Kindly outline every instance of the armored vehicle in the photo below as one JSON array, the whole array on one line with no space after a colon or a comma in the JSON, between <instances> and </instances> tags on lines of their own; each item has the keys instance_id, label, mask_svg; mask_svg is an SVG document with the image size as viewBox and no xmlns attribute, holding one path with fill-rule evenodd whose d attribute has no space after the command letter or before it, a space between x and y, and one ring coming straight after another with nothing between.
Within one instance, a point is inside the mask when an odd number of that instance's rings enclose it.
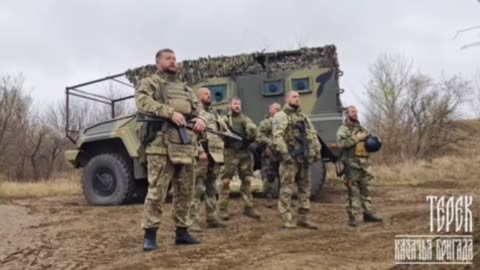
<instances>
[{"instance_id":1,"label":"armored vehicle","mask_svg":"<svg viewBox=\"0 0 480 270\"><path fill-rule=\"evenodd\" d=\"M266 116L269 104L276 102L283 104L286 93L293 90L300 92L302 110L310 117L318 133L325 143L323 148L330 147L335 154L335 133L341 123L343 107L339 97L343 91L339 86L339 78L342 74L339 67L335 45L321 47L305 48L297 50L243 54L232 56L210 57L193 60L185 60L179 63L179 77L195 89L204 86L209 88L212 92L214 108L221 114L227 113L229 99L234 96L241 98L243 110L257 124ZM124 203L136 197L144 197L147 186L146 177L146 165L140 161L138 151L141 146L137 133L140 124L136 120L135 114L125 115L117 115L115 111L116 104L134 97L134 87L141 79L154 73L157 68L153 65L147 65L118 74L66 88L66 135L75 145L75 149L66 151L65 155L68 162L77 168L83 168L82 185L85 197L92 205L115 205ZM72 97L79 97L107 104L111 107L110 119L79 130L73 129L70 109L72 105ZM87 92L81 88L106 81L110 81L131 87L131 95L115 99ZM315 197L319 195L326 176L325 163L333 160L324 154L323 161L312 164L313 171L311 193ZM262 192L262 181L251 185L255 192ZM239 192L239 183L233 181L231 185L232 192Z\"/></svg>"}]
</instances>

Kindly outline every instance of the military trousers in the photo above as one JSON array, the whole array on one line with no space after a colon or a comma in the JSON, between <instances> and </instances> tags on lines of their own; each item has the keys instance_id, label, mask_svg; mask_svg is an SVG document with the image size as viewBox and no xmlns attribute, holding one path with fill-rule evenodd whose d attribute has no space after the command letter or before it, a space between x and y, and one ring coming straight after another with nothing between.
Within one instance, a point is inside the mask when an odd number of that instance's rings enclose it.
<instances>
[{"instance_id":1,"label":"military trousers","mask_svg":"<svg viewBox=\"0 0 480 270\"><path fill-rule=\"evenodd\" d=\"M272 157L266 154L263 154L262 159L262 166L261 171L263 180L264 188L263 190L265 194L274 192L273 188L273 184L276 178L279 178L279 166L280 164L278 160L274 157Z\"/></svg>"},{"instance_id":2,"label":"military trousers","mask_svg":"<svg viewBox=\"0 0 480 270\"><path fill-rule=\"evenodd\" d=\"M161 218L165 201L168 193L169 184L172 183L173 195L173 210L172 212L175 224L178 227L188 228L191 223L189 217L190 206L193 198L194 181L195 177L194 166L194 162L191 164L173 164L170 160L167 155L161 155L147 154L148 168L148 179L149 185L144 204L144 210L142 222L143 229L157 228L160 226Z\"/></svg>"},{"instance_id":3,"label":"military trousers","mask_svg":"<svg viewBox=\"0 0 480 270\"><path fill-rule=\"evenodd\" d=\"M372 214L373 212L371 199L370 194L370 182L373 177L369 172L367 167L361 167L355 166L357 167L350 167L345 177L345 183L347 190L347 196L346 211L349 216L353 216L356 214L354 202L355 194L355 189L358 190L362 209L364 214Z\"/></svg>"},{"instance_id":4,"label":"military trousers","mask_svg":"<svg viewBox=\"0 0 480 270\"><path fill-rule=\"evenodd\" d=\"M192 203L191 212L190 216L193 222L200 222L200 209L203 203L205 203L205 210L206 218L207 222L210 221L218 220L217 201L216 194L217 196L216 179L218 178L220 170L220 164L214 162L214 161L209 155L207 160L200 160L197 165L195 171L196 171L195 186L195 193L194 198Z\"/></svg>"},{"instance_id":5,"label":"military trousers","mask_svg":"<svg viewBox=\"0 0 480 270\"><path fill-rule=\"evenodd\" d=\"M225 151L225 163L220 177L221 183L219 193L219 210L228 212L230 189L230 181L237 171L241 181L241 186L240 190L242 198L246 207L253 207L253 197L251 193L251 184L253 177L253 155L247 150L235 150L229 149Z\"/></svg>"},{"instance_id":6,"label":"military trousers","mask_svg":"<svg viewBox=\"0 0 480 270\"><path fill-rule=\"evenodd\" d=\"M298 188L298 195L299 201L298 214L305 216L309 214L310 206L310 197L311 175L311 169L305 170L305 167L303 163L293 161L288 163L281 162L279 172L280 170L280 185L281 183L278 205L278 210L284 220L292 220L291 199L296 184Z\"/></svg>"}]
</instances>

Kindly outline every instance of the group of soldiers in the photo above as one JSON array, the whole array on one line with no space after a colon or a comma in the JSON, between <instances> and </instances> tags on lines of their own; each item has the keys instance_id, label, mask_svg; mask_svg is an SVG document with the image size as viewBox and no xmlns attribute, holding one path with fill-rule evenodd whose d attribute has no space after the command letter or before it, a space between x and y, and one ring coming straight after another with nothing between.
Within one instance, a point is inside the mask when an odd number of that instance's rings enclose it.
<instances>
[{"instance_id":1,"label":"group of soldiers","mask_svg":"<svg viewBox=\"0 0 480 270\"><path fill-rule=\"evenodd\" d=\"M175 53L169 49L162 49L156 55L157 73L143 79L137 84L135 98L138 110L167 120L156 130L152 140L146 146L149 188L145 200L142 224L144 231L144 251L157 250L157 234L170 182L173 193L173 213L176 229L175 244L188 245L201 243L190 234L202 230L201 225L205 220L207 228L227 227L224 221L230 219L229 204L230 182L236 173L241 181L240 193L244 203L243 215L259 221L261 217L256 209L251 191L253 176L253 157L251 151L254 146L262 149L262 176L265 180L265 191L270 207L273 207L272 198L275 179L280 178L280 189L277 207L285 229L294 229L298 226L310 229L319 229L311 219L310 206L311 164L321 159L321 146L314 127L306 115L302 113L300 106L300 95L294 91L288 92L283 109L279 103L270 104L268 117L261 122L257 128L253 121L242 112L240 98L231 98L227 116L221 116L211 108L212 96L208 88L200 88L195 92L178 79ZM360 126L355 107L347 107L346 119L338 131L338 145L342 150L341 158L347 166L346 183L348 193L347 208L350 226L356 226L353 204L353 185L359 189L365 222L377 222L382 220L373 214L368 187L371 175L368 171L368 154L360 149L368 133ZM298 216L294 222L291 200L296 184L298 188ZM189 141L185 142L177 128L187 126ZM237 140L221 136L218 132L233 134L242 140ZM205 216L199 214L201 203L205 203ZM218 178L220 182L218 193L216 185Z\"/></svg>"}]
</instances>

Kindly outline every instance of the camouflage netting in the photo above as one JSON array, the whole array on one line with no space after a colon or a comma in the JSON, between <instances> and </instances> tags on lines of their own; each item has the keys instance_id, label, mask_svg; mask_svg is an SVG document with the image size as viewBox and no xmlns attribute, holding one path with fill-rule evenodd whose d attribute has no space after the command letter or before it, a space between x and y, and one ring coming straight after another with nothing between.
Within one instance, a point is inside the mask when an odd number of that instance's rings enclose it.
<instances>
[{"instance_id":1,"label":"camouflage netting","mask_svg":"<svg viewBox=\"0 0 480 270\"><path fill-rule=\"evenodd\" d=\"M336 53L336 49L334 45L329 45L323 47L307 48L291 51L284 51L269 53L259 53L243 54L232 56L224 56L209 58L200 58L196 60L185 60L179 63L179 75L182 80L192 85L212 77L233 77L241 75L254 74L265 72L273 72L300 69L315 66L335 68L337 77L340 71ZM135 85L143 78L152 74L156 71L156 65L147 65L138 68L127 70L125 74L128 80Z\"/></svg>"}]
</instances>

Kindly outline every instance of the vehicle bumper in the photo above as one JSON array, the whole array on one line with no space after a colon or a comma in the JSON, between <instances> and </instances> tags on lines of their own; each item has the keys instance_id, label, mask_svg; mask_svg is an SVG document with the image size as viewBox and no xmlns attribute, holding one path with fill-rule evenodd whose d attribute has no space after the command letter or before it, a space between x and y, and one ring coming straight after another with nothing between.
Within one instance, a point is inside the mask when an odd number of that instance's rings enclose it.
<instances>
[{"instance_id":1,"label":"vehicle bumper","mask_svg":"<svg viewBox=\"0 0 480 270\"><path fill-rule=\"evenodd\" d=\"M69 163L76 168L78 167L77 157L79 153L79 150L69 150L65 151L65 158L68 162Z\"/></svg>"}]
</instances>

